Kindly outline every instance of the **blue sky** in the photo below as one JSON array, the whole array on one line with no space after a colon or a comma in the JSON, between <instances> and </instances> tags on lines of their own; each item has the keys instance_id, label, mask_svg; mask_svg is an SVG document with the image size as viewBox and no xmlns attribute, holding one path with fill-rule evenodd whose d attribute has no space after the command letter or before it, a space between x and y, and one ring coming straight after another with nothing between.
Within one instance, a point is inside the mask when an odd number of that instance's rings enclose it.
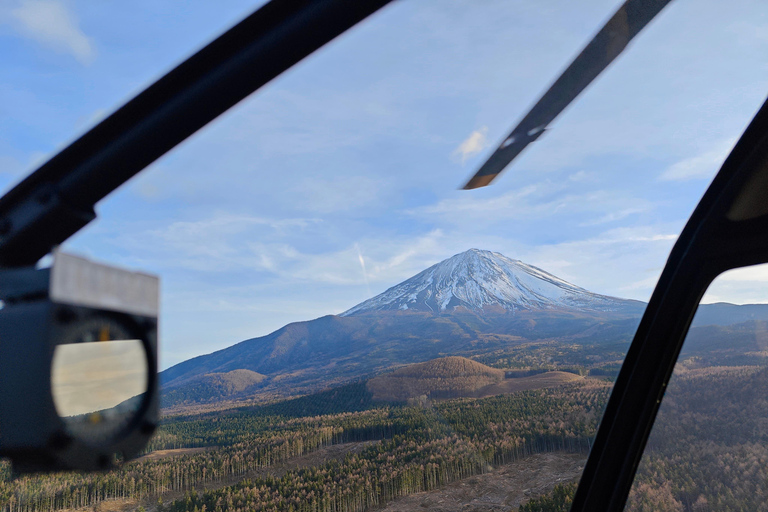
<instances>
[{"instance_id":1,"label":"blue sky","mask_svg":"<svg viewBox=\"0 0 768 512\"><path fill-rule=\"evenodd\" d=\"M340 312L439 261L472 247L500 251L598 293L647 300L675 238L727 153L768 93L768 12L761 1L676 0L492 187L471 191L457 190L620 3L613 0L520 2L505 0L401 0L347 33L246 100L174 150L98 205L99 219L67 243L68 250L104 261L157 273L162 277L162 367L271 331L287 323ZM5 190L108 113L256 7L254 2L152 1L0 0L0 188ZM766 269L721 278L708 299L765 303Z\"/></svg>"}]
</instances>

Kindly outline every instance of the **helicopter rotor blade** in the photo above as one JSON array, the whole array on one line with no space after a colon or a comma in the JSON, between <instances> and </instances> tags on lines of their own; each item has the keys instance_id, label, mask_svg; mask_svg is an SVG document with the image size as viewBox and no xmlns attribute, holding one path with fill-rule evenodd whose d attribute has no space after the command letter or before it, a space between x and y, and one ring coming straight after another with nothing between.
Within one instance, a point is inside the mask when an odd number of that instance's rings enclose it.
<instances>
[{"instance_id":1,"label":"helicopter rotor blade","mask_svg":"<svg viewBox=\"0 0 768 512\"><path fill-rule=\"evenodd\" d=\"M532 142L538 138L552 121L626 48L629 42L672 0L627 0L587 45L505 139L463 188L467 190L487 186Z\"/></svg>"}]
</instances>

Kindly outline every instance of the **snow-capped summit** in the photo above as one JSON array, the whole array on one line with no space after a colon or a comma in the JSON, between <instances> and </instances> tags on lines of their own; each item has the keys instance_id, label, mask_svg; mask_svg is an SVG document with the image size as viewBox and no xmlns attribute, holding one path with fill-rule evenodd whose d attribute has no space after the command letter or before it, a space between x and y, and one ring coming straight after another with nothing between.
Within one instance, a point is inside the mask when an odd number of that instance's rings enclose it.
<instances>
[{"instance_id":1,"label":"snow-capped summit","mask_svg":"<svg viewBox=\"0 0 768 512\"><path fill-rule=\"evenodd\" d=\"M593 293L565 281L538 268L495 252L471 249L432 266L417 275L346 311L340 316L347 316L383 310L410 310L440 312L450 311L459 306L478 311L491 305L512 311L520 309L536 310L561 309L600 311L611 311L625 308L630 301Z\"/></svg>"}]
</instances>

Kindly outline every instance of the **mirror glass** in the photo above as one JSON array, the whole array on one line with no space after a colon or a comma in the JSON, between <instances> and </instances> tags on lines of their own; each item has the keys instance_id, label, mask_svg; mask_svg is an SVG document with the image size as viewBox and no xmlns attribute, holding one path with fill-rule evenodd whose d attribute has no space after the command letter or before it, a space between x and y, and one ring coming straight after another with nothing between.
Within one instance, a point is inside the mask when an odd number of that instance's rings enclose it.
<instances>
[{"instance_id":1,"label":"mirror glass","mask_svg":"<svg viewBox=\"0 0 768 512\"><path fill-rule=\"evenodd\" d=\"M120 431L140 409L148 386L148 362L142 342L137 339L130 339L122 327L107 320L102 322L91 322L77 330L67 343L62 343L55 348L52 366L52 392L57 412L65 421L70 432L88 442L98 442L109 439Z\"/></svg>"}]
</instances>

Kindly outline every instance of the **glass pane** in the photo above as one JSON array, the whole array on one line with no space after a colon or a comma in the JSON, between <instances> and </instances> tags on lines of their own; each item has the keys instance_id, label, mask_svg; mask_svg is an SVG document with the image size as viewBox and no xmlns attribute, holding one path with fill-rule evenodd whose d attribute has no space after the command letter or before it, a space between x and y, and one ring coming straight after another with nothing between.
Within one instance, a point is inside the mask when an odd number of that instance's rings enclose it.
<instances>
[{"instance_id":1,"label":"glass pane","mask_svg":"<svg viewBox=\"0 0 768 512\"><path fill-rule=\"evenodd\" d=\"M691 511L716 510L721 511L768 510L766 495L768 491L768 303L762 303L768 295L763 287L762 302L755 294L755 289L764 279L768 264L726 272L714 282L703 299L689 332L663 400L631 492L626 511L669 510Z\"/></svg>"},{"instance_id":2,"label":"glass pane","mask_svg":"<svg viewBox=\"0 0 768 512\"><path fill-rule=\"evenodd\" d=\"M148 365L146 352L140 339L126 339L129 334L118 324L106 318L87 323L68 336L67 343L56 346L53 357L51 378L54 403L58 413L65 421L70 432L88 442L99 442L113 436L130 421L142 405L148 384Z\"/></svg>"}]
</instances>

